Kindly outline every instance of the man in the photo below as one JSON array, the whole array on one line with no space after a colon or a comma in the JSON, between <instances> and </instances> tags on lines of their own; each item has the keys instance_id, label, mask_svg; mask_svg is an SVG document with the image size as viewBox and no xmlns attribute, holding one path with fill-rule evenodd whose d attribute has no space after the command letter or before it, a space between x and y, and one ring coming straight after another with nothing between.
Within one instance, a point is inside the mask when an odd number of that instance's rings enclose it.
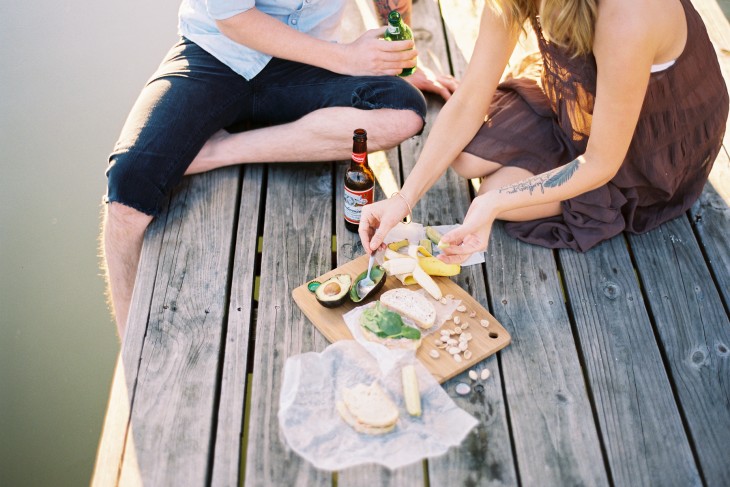
<instances>
[{"instance_id":1,"label":"man","mask_svg":"<svg viewBox=\"0 0 730 487\"><path fill-rule=\"evenodd\" d=\"M384 28L369 31L349 44L334 43L346 0L183 0L179 14L180 41L172 48L141 93L130 114L110 158L103 235L108 284L119 335L123 338L145 230L159 211L167 195L184 175L202 172L231 164L255 162L343 160L350 156L352 128L366 127L371 151L390 148L422 130L426 107L423 97L414 86L441 94L446 99L456 86L452 78L437 78L421 68L409 83L396 76L404 68L416 65L413 41L381 42ZM409 20L411 0L391 0L399 5L390 5L387 0L375 0L382 20L395 7ZM222 129L236 124L259 127L233 135Z\"/></svg>"}]
</instances>

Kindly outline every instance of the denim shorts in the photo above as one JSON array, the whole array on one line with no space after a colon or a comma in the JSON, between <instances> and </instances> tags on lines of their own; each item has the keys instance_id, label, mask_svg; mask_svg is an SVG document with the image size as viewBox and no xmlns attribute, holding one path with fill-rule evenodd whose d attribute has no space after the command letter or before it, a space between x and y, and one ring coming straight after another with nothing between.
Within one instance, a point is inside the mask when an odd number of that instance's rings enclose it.
<instances>
[{"instance_id":1,"label":"denim shorts","mask_svg":"<svg viewBox=\"0 0 730 487\"><path fill-rule=\"evenodd\" d=\"M316 67L275 58L252 80L248 81L184 36L169 52L154 75L146 84L131 111L110 157L107 170L108 186L105 201L121 203L151 216L158 215L167 196L181 180L185 171L208 138L222 128L276 125L294 121L315 110L327 107L352 107L364 110L386 108L413 110L425 119L426 105L423 95L409 83L395 76L371 76L357 77L341 75Z\"/></svg>"}]
</instances>

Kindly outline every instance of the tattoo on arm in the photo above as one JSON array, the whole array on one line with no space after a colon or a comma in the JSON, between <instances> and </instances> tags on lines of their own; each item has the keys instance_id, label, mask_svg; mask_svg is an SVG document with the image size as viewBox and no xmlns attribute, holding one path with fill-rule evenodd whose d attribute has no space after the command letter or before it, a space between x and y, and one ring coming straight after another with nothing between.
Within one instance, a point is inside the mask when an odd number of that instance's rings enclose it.
<instances>
[{"instance_id":1,"label":"tattoo on arm","mask_svg":"<svg viewBox=\"0 0 730 487\"><path fill-rule=\"evenodd\" d=\"M526 191L532 194L535 189L539 188L542 194L546 188L552 188L560 186L566 183L574 174L582 163L580 159L576 159L561 167L543 174L500 188L497 192L511 194Z\"/></svg>"}]
</instances>

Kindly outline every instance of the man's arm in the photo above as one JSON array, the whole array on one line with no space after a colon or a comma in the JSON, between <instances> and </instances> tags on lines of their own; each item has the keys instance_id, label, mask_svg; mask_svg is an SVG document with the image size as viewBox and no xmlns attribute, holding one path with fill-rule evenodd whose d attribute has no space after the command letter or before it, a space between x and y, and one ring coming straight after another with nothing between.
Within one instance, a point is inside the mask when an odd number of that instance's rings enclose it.
<instances>
[{"instance_id":1,"label":"man's arm","mask_svg":"<svg viewBox=\"0 0 730 487\"><path fill-rule=\"evenodd\" d=\"M438 74L434 72L426 66L419 64L415 73L405 79L421 91L435 93L447 101L458 86L458 81L448 74ZM398 11L406 24L411 25L412 0L372 0L382 25L387 25L388 14L393 10Z\"/></svg>"},{"instance_id":2,"label":"man's arm","mask_svg":"<svg viewBox=\"0 0 730 487\"><path fill-rule=\"evenodd\" d=\"M414 57L417 53L411 40L403 41L383 42L379 40L385 30L381 28L368 31L352 43L340 44L323 41L294 29L253 7L252 9L215 22L222 33L234 41L251 48L278 58L290 60L324 68L341 74L356 75L396 75L403 69L415 65Z\"/></svg>"}]
</instances>

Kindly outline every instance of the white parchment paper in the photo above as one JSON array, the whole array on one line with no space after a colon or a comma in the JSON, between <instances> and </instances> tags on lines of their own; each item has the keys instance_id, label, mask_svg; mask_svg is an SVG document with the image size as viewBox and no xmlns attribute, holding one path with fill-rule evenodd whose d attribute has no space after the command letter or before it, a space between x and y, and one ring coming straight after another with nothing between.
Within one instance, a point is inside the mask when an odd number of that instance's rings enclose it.
<instances>
[{"instance_id":1,"label":"white parchment paper","mask_svg":"<svg viewBox=\"0 0 730 487\"><path fill-rule=\"evenodd\" d=\"M318 468L332 471L363 464L375 463L394 469L423 459L443 454L452 446L458 445L477 423L476 419L458 407L428 371L415 358L413 352L394 352L384 364L379 361L357 342L352 340L343 340L330 345L321 353L307 353L290 357L285 363L279 411L281 433L290 448ZM341 399L341 390L363 383L369 384L376 380L398 407L400 417L394 430L388 434L373 436L357 432L344 422L336 411L335 403ZM403 399L401 369L406 364L414 364L420 388L423 413L421 417L412 417L407 413Z\"/></svg>"},{"instance_id":2,"label":"white parchment paper","mask_svg":"<svg viewBox=\"0 0 730 487\"><path fill-rule=\"evenodd\" d=\"M416 293L423 295L426 299L432 303L436 312L436 316L433 327L426 329L422 329L406 317L402 317L404 323L412 327L420 330L424 338L439 329L447 320L451 318L462 301L458 299L450 298L445 298L445 304L439 301L434 299L423 289L417 289ZM361 327L359 323L360 315L367 309L376 305L374 301L367 304L357 307L342 316L344 321L355 340L359 342L379 360L384 353L393 352L383 345L378 344L366 339L363 335Z\"/></svg>"}]
</instances>

